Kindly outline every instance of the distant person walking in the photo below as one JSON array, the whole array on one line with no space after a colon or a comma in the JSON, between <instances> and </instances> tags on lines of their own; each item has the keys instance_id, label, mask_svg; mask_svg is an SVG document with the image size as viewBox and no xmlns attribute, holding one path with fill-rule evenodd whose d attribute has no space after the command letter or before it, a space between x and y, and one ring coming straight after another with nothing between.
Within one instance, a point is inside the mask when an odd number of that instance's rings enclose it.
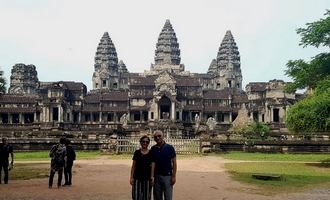
<instances>
[{"instance_id":1,"label":"distant person walking","mask_svg":"<svg viewBox=\"0 0 330 200\"><path fill-rule=\"evenodd\" d=\"M9 177L8 172L13 166L14 159L13 148L12 146L8 144L8 142L7 138L2 138L2 142L0 145L0 184L2 183L1 180L2 179L1 176L2 168L4 172L4 183L8 185L8 181ZM9 162L9 154L11 157L11 161L9 165Z\"/></svg>"},{"instance_id":2,"label":"distant person walking","mask_svg":"<svg viewBox=\"0 0 330 200\"><path fill-rule=\"evenodd\" d=\"M130 183L132 186L132 199L135 200L151 200L151 191L153 182L153 178L151 177L152 169L152 156L148 148L150 142L150 138L147 136L143 136L140 138L140 142L141 148L135 151L133 157L133 161L131 169Z\"/></svg>"},{"instance_id":3,"label":"distant person walking","mask_svg":"<svg viewBox=\"0 0 330 200\"><path fill-rule=\"evenodd\" d=\"M73 148L69 139L66 139L65 143L66 153L66 160L65 164L64 171L65 182L63 186L71 186L72 184L72 171L73 163L76 158L75 150Z\"/></svg>"},{"instance_id":4,"label":"distant person walking","mask_svg":"<svg viewBox=\"0 0 330 200\"><path fill-rule=\"evenodd\" d=\"M167 200L172 200L173 192L173 186L176 182L176 175L177 169L176 154L175 150L173 146L168 144L164 140L164 136L162 131L158 130L154 132L154 139L157 145L152 146L151 151L153 159L153 163L152 164L154 169L152 175L154 178L154 187L153 192L154 196L154 200L163 200L163 196Z\"/></svg>"},{"instance_id":5,"label":"distant person walking","mask_svg":"<svg viewBox=\"0 0 330 200\"><path fill-rule=\"evenodd\" d=\"M51 167L49 181L49 188L52 188L54 175L55 175L56 171L58 172L58 178L57 187L60 188L61 186L63 171L63 170L65 163L65 158L66 154L65 143L66 139L62 137L63 138L60 138L59 144L53 145L50 151L49 155L51 158Z\"/></svg>"}]
</instances>

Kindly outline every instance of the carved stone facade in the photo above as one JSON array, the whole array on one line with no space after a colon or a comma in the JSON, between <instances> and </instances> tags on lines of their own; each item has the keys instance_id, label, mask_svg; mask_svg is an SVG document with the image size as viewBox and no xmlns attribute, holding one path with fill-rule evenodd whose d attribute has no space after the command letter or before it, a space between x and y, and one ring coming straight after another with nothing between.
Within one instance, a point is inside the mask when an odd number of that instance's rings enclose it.
<instances>
[{"instance_id":1,"label":"carved stone facade","mask_svg":"<svg viewBox=\"0 0 330 200\"><path fill-rule=\"evenodd\" d=\"M30 125L36 129L59 129L67 131L78 130L82 131L87 130L111 132L142 133L157 129L163 129L168 136L173 135L179 136L195 134L199 127L206 127L212 123L212 132L227 131L231 124L235 120L242 105L246 105L250 118L261 121L283 123L287 107L295 102L295 95L283 93L284 82L275 80L265 83L251 83L247 85L245 93L242 89L242 78L239 52L231 32L227 31L218 51L217 58L213 60L207 72L203 74L189 73L181 62L179 44L171 22L167 19L159 37L156 45L154 65L152 64L150 70L140 74L128 72L127 68L123 61L118 62L116 49L108 33L104 33L98 45L95 57L94 72L92 77L93 89L88 92L84 83L68 82L38 82L36 71L34 65L15 65L12 71L12 76L10 94L0 95L0 124ZM198 127L196 127L196 117L198 115ZM17 93L30 95L18 95Z\"/></svg>"},{"instance_id":2,"label":"carved stone facade","mask_svg":"<svg viewBox=\"0 0 330 200\"><path fill-rule=\"evenodd\" d=\"M12 70L11 73L10 82L10 86L8 92L12 94L31 94L35 93L35 91L38 85L38 79L37 74L36 67L33 65L15 64L17 65L14 65Z\"/></svg>"}]
</instances>

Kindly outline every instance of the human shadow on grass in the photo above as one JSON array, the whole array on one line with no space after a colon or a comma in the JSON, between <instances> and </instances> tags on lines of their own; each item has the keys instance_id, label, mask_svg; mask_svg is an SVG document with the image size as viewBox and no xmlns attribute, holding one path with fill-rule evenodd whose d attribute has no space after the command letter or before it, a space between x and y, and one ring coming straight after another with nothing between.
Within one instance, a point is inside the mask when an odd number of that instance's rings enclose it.
<instances>
[{"instance_id":1,"label":"human shadow on grass","mask_svg":"<svg viewBox=\"0 0 330 200\"><path fill-rule=\"evenodd\" d=\"M321 160L320 163L308 163L305 165L312 166L323 168L330 168L330 159L324 159L326 160Z\"/></svg>"}]
</instances>

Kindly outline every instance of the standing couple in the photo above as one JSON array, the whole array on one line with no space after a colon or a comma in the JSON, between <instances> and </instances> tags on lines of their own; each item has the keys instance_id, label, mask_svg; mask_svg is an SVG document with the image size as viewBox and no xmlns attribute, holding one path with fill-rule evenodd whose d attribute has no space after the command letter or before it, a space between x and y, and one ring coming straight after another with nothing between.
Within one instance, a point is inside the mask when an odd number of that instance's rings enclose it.
<instances>
[{"instance_id":1,"label":"standing couple","mask_svg":"<svg viewBox=\"0 0 330 200\"><path fill-rule=\"evenodd\" d=\"M132 186L132 200L151 200L151 190L153 185L153 190L154 200L163 200L163 195L166 200L172 200L173 186L176 181L176 173L177 169L176 154L175 150L172 145L167 144L164 140L164 136L162 131L158 130L154 132L154 138L156 145L152 146L150 150L148 148L150 141L150 137L146 136L141 137L140 142L141 148L134 153L130 179L130 183Z\"/></svg>"},{"instance_id":2,"label":"standing couple","mask_svg":"<svg viewBox=\"0 0 330 200\"><path fill-rule=\"evenodd\" d=\"M49 155L52 159L51 160L51 166L49 180L49 188L52 188L53 183L53 179L56 172L58 172L58 178L57 187L60 188L62 183L62 179L63 169L64 171L65 178L65 182L63 186L71 186L72 184L72 171L73 163L76 158L75 150L73 148L69 139L62 137L60 139L58 144L52 146Z\"/></svg>"}]
</instances>

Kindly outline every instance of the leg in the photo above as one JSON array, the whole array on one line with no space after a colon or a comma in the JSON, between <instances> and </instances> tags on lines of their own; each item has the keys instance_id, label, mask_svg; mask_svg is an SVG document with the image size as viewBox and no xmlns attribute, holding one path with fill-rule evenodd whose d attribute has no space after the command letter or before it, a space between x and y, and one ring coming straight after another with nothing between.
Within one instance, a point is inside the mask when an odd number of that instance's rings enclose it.
<instances>
[{"instance_id":1,"label":"leg","mask_svg":"<svg viewBox=\"0 0 330 200\"><path fill-rule=\"evenodd\" d=\"M172 200L173 186L171 183L171 176L164 176L164 192L165 200Z\"/></svg>"},{"instance_id":2,"label":"leg","mask_svg":"<svg viewBox=\"0 0 330 200\"><path fill-rule=\"evenodd\" d=\"M49 187L51 188L53 183L53 179L55 174L55 170L51 169L50 171L49 182Z\"/></svg>"},{"instance_id":3,"label":"leg","mask_svg":"<svg viewBox=\"0 0 330 200\"><path fill-rule=\"evenodd\" d=\"M163 200L163 195L162 197L163 193L162 195L163 191L162 193L163 189L162 176L156 175L154 181L154 186L153 190L154 196L154 200Z\"/></svg>"},{"instance_id":4,"label":"leg","mask_svg":"<svg viewBox=\"0 0 330 200\"><path fill-rule=\"evenodd\" d=\"M57 186L60 187L61 185L63 173L63 167L59 169L58 172L58 181Z\"/></svg>"},{"instance_id":5,"label":"leg","mask_svg":"<svg viewBox=\"0 0 330 200\"><path fill-rule=\"evenodd\" d=\"M1 176L3 165L1 161L0 164L0 185L2 180L1 181Z\"/></svg>"},{"instance_id":6,"label":"leg","mask_svg":"<svg viewBox=\"0 0 330 200\"><path fill-rule=\"evenodd\" d=\"M65 181L64 185L68 185L69 181L68 167L67 165L64 169L64 175Z\"/></svg>"},{"instance_id":7,"label":"leg","mask_svg":"<svg viewBox=\"0 0 330 200\"><path fill-rule=\"evenodd\" d=\"M70 162L67 167L68 169L67 174L68 172L68 184L71 185L72 185L72 172L73 162Z\"/></svg>"},{"instance_id":8,"label":"leg","mask_svg":"<svg viewBox=\"0 0 330 200\"><path fill-rule=\"evenodd\" d=\"M5 162L3 166L4 174L4 183L7 184L8 184L8 165L9 167L8 162Z\"/></svg>"}]
</instances>

